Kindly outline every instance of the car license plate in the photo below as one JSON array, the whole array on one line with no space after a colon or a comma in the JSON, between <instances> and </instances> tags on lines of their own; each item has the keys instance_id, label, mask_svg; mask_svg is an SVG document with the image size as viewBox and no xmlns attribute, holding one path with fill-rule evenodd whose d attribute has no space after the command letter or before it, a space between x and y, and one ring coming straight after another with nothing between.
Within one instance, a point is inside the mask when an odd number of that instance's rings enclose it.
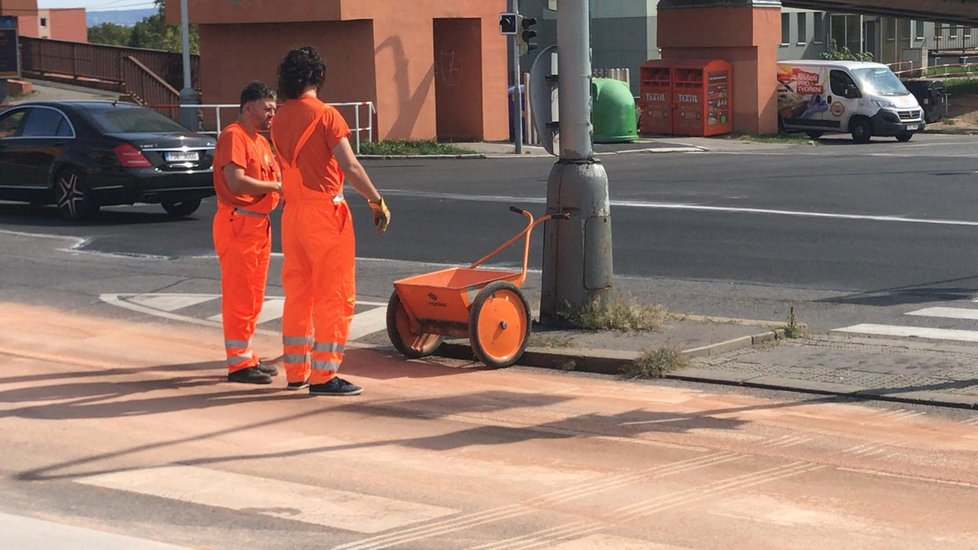
<instances>
[{"instance_id":1,"label":"car license plate","mask_svg":"<svg viewBox=\"0 0 978 550\"><path fill-rule=\"evenodd\" d=\"M177 152L165 152L165 160L168 162L195 162L199 160L199 152L195 151L181 151Z\"/></svg>"},{"instance_id":2,"label":"car license plate","mask_svg":"<svg viewBox=\"0 0 978 550\"><path fill-rule=\"evenodd\" d=\"M919 129L919 125L915 124L909 124L904 128L908 131L914 131Z\"/></svg>"}]
</instances>

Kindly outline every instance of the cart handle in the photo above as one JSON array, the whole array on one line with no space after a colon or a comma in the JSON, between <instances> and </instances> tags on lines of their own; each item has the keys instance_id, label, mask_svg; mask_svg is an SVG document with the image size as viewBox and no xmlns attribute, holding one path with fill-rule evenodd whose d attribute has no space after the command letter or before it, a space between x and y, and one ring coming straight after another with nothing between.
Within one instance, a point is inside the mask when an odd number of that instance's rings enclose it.
<instances>
[{"instance_id":1,"label":"cart handle","mask_svg":"<svg viewBox=\"0 0 978 550\"><path fill-rule=\"evenodd\" d=\"M527 226L521 231L491 252L470 265L468 268L472 269L477 267L498 254L521 238L525 238L524 244L523 259L521 274L515 284L518 288L524 283L527 271L530 237L532 229L540 223L553 219L568 219L571 217L570 213L549 214L537 219L528 211L514 206L510 206L510 211L520 214L528 218Z\"/></svg>"}]
</instances>

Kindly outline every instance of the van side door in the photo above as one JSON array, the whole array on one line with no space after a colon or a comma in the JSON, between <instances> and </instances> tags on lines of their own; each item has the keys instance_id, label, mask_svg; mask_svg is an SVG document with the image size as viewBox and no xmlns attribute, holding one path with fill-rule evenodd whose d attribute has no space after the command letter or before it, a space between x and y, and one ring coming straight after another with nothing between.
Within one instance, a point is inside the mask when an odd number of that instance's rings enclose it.
<instances>
[{"instance_id":1,"label":"van side door","mask_svg":"<svg viewBox=\"0 0 978 550\"><path fill-rule=\"evenodd\" d=\"M838 69L832 69L829 76L830 88L830 93L827 98L828 108L824 116L830 127L838 129L844 132L848 131L849 119L858 112L862 94L852 77L845 71Z\"/></svg>"}]
</instances>

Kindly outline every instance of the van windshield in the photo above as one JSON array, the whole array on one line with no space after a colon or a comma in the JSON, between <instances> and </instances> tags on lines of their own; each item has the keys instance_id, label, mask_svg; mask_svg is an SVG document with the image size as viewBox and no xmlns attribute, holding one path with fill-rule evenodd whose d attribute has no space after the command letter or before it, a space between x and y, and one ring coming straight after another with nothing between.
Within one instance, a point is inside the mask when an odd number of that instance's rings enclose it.
<instances>
[{"instance_id":1,"label":"van windshield","mask_svg":"<svg viewBox=\"0 0 978 550\"><path fill-rule=\"evenodd\" d=\"M910 93L903 84L888 68L882 67L873 67L871 68L852 69L851 72L861 89L865 92L873 93L884 96L896 96L909 95Z\"/></svg>"}]
</instances>

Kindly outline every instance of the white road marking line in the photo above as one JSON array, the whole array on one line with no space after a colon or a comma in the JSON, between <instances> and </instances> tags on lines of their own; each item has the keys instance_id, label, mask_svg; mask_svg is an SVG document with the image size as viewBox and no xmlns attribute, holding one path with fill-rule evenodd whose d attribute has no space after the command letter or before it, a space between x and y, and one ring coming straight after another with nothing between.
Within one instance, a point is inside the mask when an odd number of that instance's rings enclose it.
<instances>
[{"instance_id":1,"label":"white road marking line","mask_svg":"<svg viewBox=\"0 0 978 550\"><path fill-rule=\"evenodd\" d=\"M263 304L261 312L256 322L258 324L276 320L282 317L285 300L284 298L266 298Z\"/></svg>"},{"instance_id":2,"label":"white road marking line","mask_svg":"<svg viewBox=\"0 0 978 550\"><path fill-rule=\"evenodd\" d=\"M218 294L183 294L146 293L142 294L101 294L100 299L108 304L157 317L215 328L222 328L222 314L217 314L204 319L174 313L176 310L220 298ZM386 306L387 302L357 301L358 305L371 306L375 308L355 315L350 334L354 334L353 327L358 325L357 317L365 316L365 320L358 321L362 325L361 331L369 328L372 332L380 329L376 327L378 313L374 312L381 306ZM284 303L284 297L267 297L258 324L281 318L281 308ZM258 328L255 333L277 337L281 332ZM363 333L358 336L350 336L350 341L369 333ZM382 328L386 328L386 313L384 313L384 324Z\"/></svg>"},{"instance_id":3,"label":"white road marking line","mask_svg":"<svg viewBox=\"0 0 978 550\"><path fill-rule=\"evenodd\" d=\"M964 424L971 425L978 425L978 417L977 417L964 421Z\"/></svg>"},{"instance_id":4,"label":"white road marking line","mask_svg":"<svg viewBox=\"0 0 978 550\"><path fill-rule=\"evenodd\" d=\"M945 329L905 326L885 325L865 323L842 328L832 329L832 332L838 332L869 335L902 337L914 337L938 340L948 340L970 342L978 342L978 331L951 329Z\"/></svg>"},{"instance_id":5,"label":"white road marking line","mask_svg":"<svg viewBox=\"0 0 978 550\"><path fill-rule=\"evenodd\" d=\"M155 541L58 523L40 519L8 514L0 513L0 531L3 535L3 544L4 548L25 549L59 548L115 550L190 550L188 547L173 545Z\"/></svg>"},{"instance_id":6,"label":"white road marking line","mask_svg":"<svg viewBox=\"0 0 978 550\"><path fill-rule=\"evenodd\" d=\"M367 311L355 314L350 326L348 340L355 340L378 331L386 330L386 324L387 312L386 303L383 307L376 307Z\"/></svg>"},{"instance_id":7,"label":"white road marking line","mask_svg":"<svg viewBox=\"0 0 978 550\"><path fill-rule=\"evenodd\" d=\"M167 467L125 471L80 478L74 481L81 484L154 496L172 500L239 511L368 534L400 528L410 524L431 521L458 512L447 508L284 481L196 467L182 466Z\"/></svg>"},{"instance_id":8,"label":"white road marking line","mask_svg":"<svg viewBox=\"0 0 978 550\"><path fill-rule=\"evenodd\" d=\"M200 304L218 298L216 295L184 294L143 294L131 297L128 301L153 309L170 312L180 309Z\"/></svg>"},{"instance_id":9,"label":"white road marking line","mask_svg":"<svg viewBox=\"0 0 978 550\"><path fill-rule=\"evenodd\" d=\"M915 316L932 317L972 320L978 320L978 309L959 308L949 307L930 307L905 313L905 315Z\"/></svg>"},{"instance_id":10,"label":"white road marking line","mask_svg":"<svg viewBox=\"0 0 978 550\"><path fill-rule=\"evenodd\" d=\"M978 221L916 218L886 215L868 215L753 208L714 206L680 203L670 203L623 200L613 200L609 203L614 207L619 207L728 213L755 214L846 220L941 225L978 227ZM399 190L388 190L387 194L412 197L474 202L490 202L507 203L518 202L526 204L545 204L545 199L536 197L470 195L458 193L439 193Z\"/></svg>"}]
</instances>

